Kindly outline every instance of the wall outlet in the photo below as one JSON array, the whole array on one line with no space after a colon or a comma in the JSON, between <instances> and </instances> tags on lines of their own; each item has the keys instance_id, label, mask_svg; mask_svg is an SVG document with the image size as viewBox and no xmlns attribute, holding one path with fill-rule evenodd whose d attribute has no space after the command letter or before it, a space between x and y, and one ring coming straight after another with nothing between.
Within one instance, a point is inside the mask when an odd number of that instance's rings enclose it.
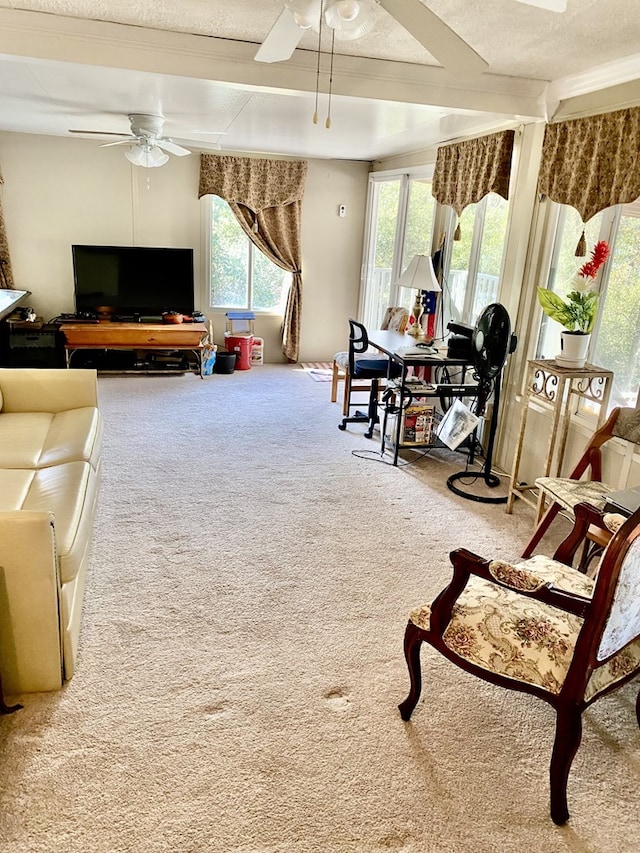
<instances>
[{"instance_id":1,"label":"wall outlet","mask_svg":"<svg viewBox=\"0 0 640 853\"><path fill-rule=\"evenodd\" d=\"M346 205L342 204L338 206L338 213L339 217L344 218L346 217Z\"/></svg>"}]
</instances>

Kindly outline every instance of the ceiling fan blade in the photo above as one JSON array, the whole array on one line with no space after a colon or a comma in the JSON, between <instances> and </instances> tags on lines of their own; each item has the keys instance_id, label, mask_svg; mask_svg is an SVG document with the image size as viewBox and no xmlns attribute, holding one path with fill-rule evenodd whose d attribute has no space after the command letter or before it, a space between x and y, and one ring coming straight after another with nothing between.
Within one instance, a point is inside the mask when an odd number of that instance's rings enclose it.
<instances>
[{"instance_id":1,"label":"ceiling fan blade","mask_svg":"<svg viewBox=\"0 0 640 853\"><path fill-rule=\"evenodd\" d=\"M118 141L103 144L98 147L111 147L126 144L131 144L136 142L136 137L130 136L126 138Z\"/></svg>"},{"instance_id":2,"label":"ceiling fan blade","mask_svg":"<svg viewBox=\"0 0 640 853\"><path fill-rule=\"evenodd\" d=\"M124 133L118 133L112 132L91 130L75 129L69 129L68 132L73 133L93 135L108 136L116 136L120 137L127 136L130 134Z\"/></svg>"},{"instance_id":3,"label":"ceiling fan blade","mask_svg":"<svg viewBox=\"0 0 640 853\"><path fill-rule=\"evenodd\" d=\"M515 0L518 2L554 12L561 13L565 12L567 7L567 0Z\"/></svg>"},{"instance_id":4,"label":"ceiling fan blade","mask_svg":"<svg viewBox=\"0 0 640 853\"><path fill-rule=\"evenodd\" d=\"M284 8L253 58L257 61L270 63L289 59L292 55L303 35L303 30L296 24L293 14L288 8Z\"/></svg>"},{"instance_id":5,"label":"ceiling fan blade","mask_svg":"<svg viewBox=\"0 0 640 853\"><path fill-rule=\"evenodd\" d=\"M379 0L380 5L394 18L450 72L471 73L480 73L488 69L488 63L440 18L432 11L418 0Z\"/></svg>"},{"instance_id":6,"label":"ceiling fan blade","mask_svg":"<svg viewBox=\"0 0 640 853\"><path fill-rule=\"evenodd\" d=\"M185 156L191 154L191 151L167 139L156 139L155 144L160 148L177 156Z\"/></svg>"}]
</instances>

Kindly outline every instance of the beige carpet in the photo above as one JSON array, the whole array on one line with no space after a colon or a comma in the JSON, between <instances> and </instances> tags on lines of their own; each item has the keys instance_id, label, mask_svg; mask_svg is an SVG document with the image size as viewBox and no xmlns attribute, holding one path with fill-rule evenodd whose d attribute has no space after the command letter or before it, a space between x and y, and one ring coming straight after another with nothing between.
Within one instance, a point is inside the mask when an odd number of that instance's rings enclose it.
<instances>
[{"instance_id":1,"label":"beige carpet","mask_svg":"<svg viewBox=\"0 0 640 853\"><path fill-rule=\"evenodd\" d=\"M431 599L449 578L448 551L463 544L486 556L514 557L527 539L532 519L526 506L507 517L503 507L469 502L446 490L446 475L461 468L459 457L437 456L397 469L376 460L359 424L339 432L340 406L330 403L328 386L310 381L300 368L264 366L226 376L101 377L100 392L106 422L103 485L85 607L79 668L73 681L60 694L24 695L25 710L0 719L0 849L5 853L119 853L123 851L230 853L416 853L637 851L640 777L640 734L633 714L637 683L600 702L585 715L584 736L569 782L570 824L557 829L548 818L548 763L553 734L553 712L540 700L495 688L467 675L425 647L423 697L410 724L402 723L396 708L409 687L401 643L409 607Z\"/></svg>"}]
</instances>

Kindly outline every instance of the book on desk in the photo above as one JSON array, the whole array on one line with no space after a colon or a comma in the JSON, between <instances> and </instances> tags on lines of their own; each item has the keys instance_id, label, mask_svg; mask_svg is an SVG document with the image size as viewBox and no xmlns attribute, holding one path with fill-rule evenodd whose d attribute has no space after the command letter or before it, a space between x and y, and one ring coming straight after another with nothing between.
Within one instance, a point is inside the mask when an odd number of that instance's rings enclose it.
<instances>
[{"instance_id":1,"label":"book on desk","mask_svg":"<svg viewBox=\"0 0 640 853\"><path fill-rule=\"evenodd\" d=\"M394 352L395 355L404 359L418 359L441 360L442 358L441 354L434 348L427 345L419 345L410 345L398 347Z\"/></svg>"}]
</instances>

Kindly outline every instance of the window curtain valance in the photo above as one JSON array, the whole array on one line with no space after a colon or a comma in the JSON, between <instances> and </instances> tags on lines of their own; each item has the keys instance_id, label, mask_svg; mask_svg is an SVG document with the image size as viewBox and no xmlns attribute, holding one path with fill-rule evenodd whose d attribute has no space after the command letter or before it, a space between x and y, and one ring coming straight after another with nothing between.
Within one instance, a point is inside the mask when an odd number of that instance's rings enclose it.
<instances>
[{"instance_id":1,"label":"window curtain valance","mask_svg":"<svg viewBox=\"0 0 640 853\"><path fill-rule=\"evenodd\" d=\"M12 289L14 285L9 255L8 242L4 222L1 194L0 195L0 288L8 289ZM0 173L0 188L4 182Z\"/></svg>"},{"instance_id":2,"label":"window curtain valance","mask_svg":"<svg viewBox=\"0 0 640 853\"><path fill-rule=\"evenodd\" d=\"M256 213L266 208L285 205L302 200L307 172L307 162L204 154L201 157L199 192L199 198L206 194L215 194L227 201L242 204Z\"/></svg>"},{"instance_id":3,"label":"window curtain valance","mask_svg":"<svg viewBox=\"0 0 640 853\"><path fill-rule=\"evenodd\" d=\"M627 109L548 125L544 137L538 190L555 202L572 206L578 210L584 223L600 211L610 206L632 202L640 196L640 106Z\"/></svg>"},{"instance_id":4,"label":"window curtain valance","mask_svg":"<svg viewBox=\"0 0 640 853\"><path fill-rule=\"evenodd\" d=\"M509 183L515 130L508 130L438 148L432 183L432 194L438 203L451 206L459 217L468 205L479 201L490 192L496 193L508 200Z\"/></svg>"},{"instance_id":5,"label":"window curtain valance","mask_svg":"<svg viewBox=\"0 0 640 853\"><path fill-rule=\"evenodd\" d=\"M206 194L218 195L227 202L247 236L273 263L292 274L292 283L287 297L282 326L282 351L290 361L297 361L299 354L302 290L301 261L301 210L308 165L306 161L293 161L201 154L199 198Z\"/></svg>"}]
</instances>

